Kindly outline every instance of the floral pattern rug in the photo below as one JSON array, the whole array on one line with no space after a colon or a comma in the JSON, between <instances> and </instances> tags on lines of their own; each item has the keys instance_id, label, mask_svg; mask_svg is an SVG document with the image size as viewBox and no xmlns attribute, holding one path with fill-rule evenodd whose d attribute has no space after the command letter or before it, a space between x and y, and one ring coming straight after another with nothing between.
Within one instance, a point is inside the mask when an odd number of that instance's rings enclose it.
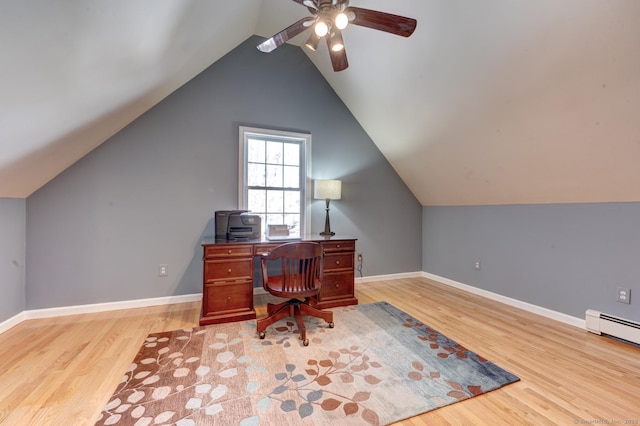
<instances>
[{"instance_id":1,"label":"floral pattern rug","mask_svg":"<svg viewBox=\"0 0 640 426\"><path fill-rule=\"evenodd\" d=\"M518 380L515 376L386 302L333 308L335 328L329 328L323 320L307 318L309 346L304 347L295 332L297 327L291 317L268 327L265 340L258 339L255 320L157 333L148 336L99 418L97 425L133 425L168 424L181 426L204 425L337 425L388 424L491 391Z\"/></svg>"}]
</instances>

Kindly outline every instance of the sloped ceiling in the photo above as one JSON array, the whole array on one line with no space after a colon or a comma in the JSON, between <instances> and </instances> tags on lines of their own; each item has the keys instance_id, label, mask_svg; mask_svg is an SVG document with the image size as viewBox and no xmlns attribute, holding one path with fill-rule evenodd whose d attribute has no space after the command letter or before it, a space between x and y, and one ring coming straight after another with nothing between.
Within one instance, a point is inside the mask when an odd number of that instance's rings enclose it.
<instances>
[{"instance_id":1,"label":"sloped ceiling","mask_svg":"<svg viewBox=\"0 0 640 426\"><path fill-rule=\"evenodd\" d=\"M333 73L325 46L307 54L423 205L460 205L640 201L640 0L351 0L353 5L417 18L418 30L408 39L352 25L343 33L350 67L341 73ZM268 37L309 13L292 0L132 0L33 0L0 2L0 197L26 197L251 35ZM290 42L300 45L307 35L301 35Z\"/></svg>"}]
</instances>

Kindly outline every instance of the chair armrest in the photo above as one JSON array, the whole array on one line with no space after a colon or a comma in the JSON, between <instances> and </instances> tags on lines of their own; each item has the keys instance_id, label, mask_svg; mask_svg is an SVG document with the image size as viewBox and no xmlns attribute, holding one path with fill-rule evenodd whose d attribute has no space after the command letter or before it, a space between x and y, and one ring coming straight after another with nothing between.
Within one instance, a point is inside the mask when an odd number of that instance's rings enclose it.
<instances>
[{"instance_id":1,"label":"chair armrest","mask_svg":"<svg viewBox=\"0 0 640 426\"><path fill-rule=\"evenodd\" d=\"M267 267L268 253L266 253L261 256L260 261L261 268L262 272L262 278L263 288L264 290L268 290L267 285L268 278L267 271Z\"/></svg>"}]
</instances>

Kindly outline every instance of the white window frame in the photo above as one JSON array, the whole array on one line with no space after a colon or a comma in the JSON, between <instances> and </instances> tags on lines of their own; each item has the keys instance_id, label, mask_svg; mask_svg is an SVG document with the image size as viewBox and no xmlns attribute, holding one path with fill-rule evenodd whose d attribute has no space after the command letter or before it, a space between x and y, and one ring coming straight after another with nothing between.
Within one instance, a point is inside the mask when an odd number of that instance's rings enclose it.
<instances>
[{"instance_id":1,"label":"white window frame","mask_svg":"<svg viewBox=\"0 0 640 426\"><path fill-rule=\"evenodd\" d=\"M300 217L302 222L300 227L301 237L310 234L311 194L311 143L312 141L311 134L271 129L267 129L243 126L239 126L239 193L238 197L240 210L248 210L247 160L247 142L250 137L273 139L284 141L294 141L300 144L301 152L301 158L304 163L300 165L301 171L301 208ZM262 224L262 234L266 231L266 224Z\"/></svg>"}]
</instances>

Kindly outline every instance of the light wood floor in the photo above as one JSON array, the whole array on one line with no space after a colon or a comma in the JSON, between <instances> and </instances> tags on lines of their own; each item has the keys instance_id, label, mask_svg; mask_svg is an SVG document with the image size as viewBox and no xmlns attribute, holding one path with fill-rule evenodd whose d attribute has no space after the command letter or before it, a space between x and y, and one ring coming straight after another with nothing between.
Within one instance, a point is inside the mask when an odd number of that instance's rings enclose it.
<instances>
[{"instance_id":1,"label":"light wood floor","mask_svg":"<svg viewBox=\"0 0 640 426\"><path fill-rule=\"evenodd\" d=\"M600 336L421 278L358 284L357 296L361 304L386 301L423 321L459 343L520 377L520 381L484 395L397 423L401 425L509 425L640 424L640 348ZM0 335L0 425L90 425L94 423L148 333L196 326L199 318L199 303L184 304L26 321ZM265 314L266 296L259 296L258 316Z\"/></svg>"}]
</instances>

